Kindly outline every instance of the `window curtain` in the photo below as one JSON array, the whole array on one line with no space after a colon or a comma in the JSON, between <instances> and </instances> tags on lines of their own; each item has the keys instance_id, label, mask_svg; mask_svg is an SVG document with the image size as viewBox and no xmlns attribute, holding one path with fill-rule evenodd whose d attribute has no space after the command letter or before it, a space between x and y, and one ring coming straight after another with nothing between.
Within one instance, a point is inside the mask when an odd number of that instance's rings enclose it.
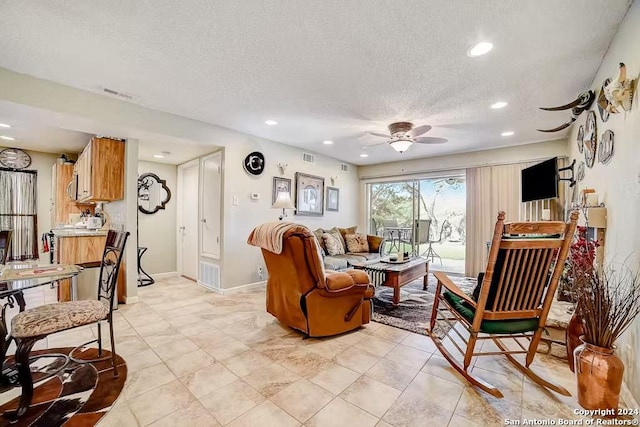
<instances>
[{"instance_id":1,"label":"window curtain","mask_svg":"<svg viewBox=\"0 0 640 427\"><path fill-rule=\"evenodd\" d=\"M12 241L8 261L20 261L34 259L38 259L37 218L37 173L33 171L20 171L0 170L0 229L8 229L13 230Z\"/></svg>"},{"instance_id":2,"label":"window curtain","mask_svg":"<svg viewBox=\"0 0 640 427\"><path fill-rule=\"evenodd\" d=\"M466 221L467 231L465 262L465 275L469 277L476 277L478 273L485 270L487 258L487 243L490 243L499 211L505 211L505 221L519 221L521 205L520 198L520 192L521 170L538 162L523 163L472 168L467 169L467 196Z\"/></svg>"}]
</instances>

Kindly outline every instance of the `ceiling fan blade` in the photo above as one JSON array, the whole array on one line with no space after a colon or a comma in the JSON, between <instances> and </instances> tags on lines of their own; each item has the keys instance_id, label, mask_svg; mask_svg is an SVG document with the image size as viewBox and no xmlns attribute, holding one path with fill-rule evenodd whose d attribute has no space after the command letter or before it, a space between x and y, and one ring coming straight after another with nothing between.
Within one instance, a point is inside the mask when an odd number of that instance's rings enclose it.
<instances>
[{"instance_id":1,"label":"ceiling fan blade","mask_svg":"<svg viewBox=\"0 0 640 427\"><path fill-rule=\"evenodd\" d=\"M444 138L434 137L417 137L419 138L415 138L414 142L418 143L427 144L439 144L446 143L448 140Z\"/></svg>"},{"instance_id":2,"label":"ceiling fan blade","mask_svg":"<svg viewBox=\"0 0 640 427\"><path fill-rule=\"evenodd\" d=\"M428 125L423 125L416 127L406 133L411 137L416 137L418 136L426 133L432 129L432 126Z\"/></svg>"},{"instance_id":3,"label":"ceiling fan blade","mask_svg":"<svg viewBox=\"0 0 640 427\"><path fill-rule=\"evenodd\" d=\"M386 141L384 142L375 144L364 146L361 148L366 150L367 149L379 146L388 144L388 142Z\"/></svg>"},{"instance_id":4,"label":"ceiling fan blade","mask_svg":"<svg viewBox=\"0 0 640 427\"><path fill-rule=\"evenodd\" d=\"M384 134L376 132L366 132L369 134L374 136L381 137L389 139L390 137L390 135L386 134Z\"/></svg>"}]
</instances>

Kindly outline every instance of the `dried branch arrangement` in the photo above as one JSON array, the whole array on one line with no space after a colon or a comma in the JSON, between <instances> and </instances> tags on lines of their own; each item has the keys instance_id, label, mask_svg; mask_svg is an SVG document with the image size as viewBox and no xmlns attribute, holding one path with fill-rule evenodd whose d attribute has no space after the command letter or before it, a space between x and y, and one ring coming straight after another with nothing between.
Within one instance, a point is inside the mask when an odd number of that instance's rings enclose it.
<instances>
[{"instance_id":1,"label":"dried branch arrangement","mask_svg":"<svg viewBox=\"0 0 640 427\"><path fill-rule=\"evenodd\" d=\"M640 267L633 270L624 265L617 269L609 266L601 271L595 268L578 271L574 271L574 277L579 277L583 280L575 280L574 290L577 301L577 310L583 321L585 341L596 346L606 348L613 348L615 342L631 324L640 311Z\"/></svg>"}]
</instances>

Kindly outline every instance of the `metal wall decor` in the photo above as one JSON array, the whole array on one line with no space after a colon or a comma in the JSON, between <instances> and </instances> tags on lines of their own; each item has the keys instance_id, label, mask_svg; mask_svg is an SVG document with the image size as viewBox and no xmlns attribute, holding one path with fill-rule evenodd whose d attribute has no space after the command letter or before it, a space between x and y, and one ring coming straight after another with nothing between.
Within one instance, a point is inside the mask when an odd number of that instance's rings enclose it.
<instances>
[{"instance_id":1,"label":"metal wall decor","mask_svg":"<svg viewBox=\"0 0 640 427\"><path fill-rule=\"evenodd\" d=\"M581 160L578 166L575 179L579 182L583 180L585 176L585 162Z\"/></svg>"},{"instance_id":2,"label":"metal wall decor","mask_svg":"<svg viewBox=\"0 0 640 427\"><path fill-rule=\"evenodd\" d=\"M296 215L319 216L323 216L324 212L324 178L322 177L296 172L295 176L296 190L296 196L295 200L296 210Z\"/></svg>"},{"instance_id":3,"label":"metal wall decor","mask_svg":"<svg viewBox=\"0 0 640 427\"><path fill-rule=\"evenodd\" d=\"M597 153L597 133L596 116L594 111L589 111L587 118L585 130L584 144L584 148L585 162L587 167L592 168L594 164Z\"/></svg>"},{"instance_id":4,"label":"metal wall decor","mask_svg":"<svg viewBox=\"0 0 640 427\"><path fill-rule=\"evenodd\" d=\"M243 162L243 166L246 172L254 176L262 175L265 167L265 159L263 154L257 151L255 151L246 156Z\"/></svg>"},{"instance_id":5,"label":"metal wall decor","mask_svg":"<svg viewBox=\"0 0 640 427\"><path fill-rule=\"evenodd\" d=\"M610 114L616 114L625 111L630 111L632 106L632 100L636 82L632 79L628 79L626 67L624 63L619 63L619 69L618 76L614 79L607 78L603 83L598 99L598 106L602 119L606 122Z\"/></svg>"},{"instance_id":6,"label":"metal wall decor","mask_svg":"<svg viewBox=\"0 0 640 427\"><path fill-rule=\"evenodd\" d=\"M610 130L606 130L603 134L600 141L599 145L598 158L599 162L604 164L608 164L612 157L614 152L614 133Z\"/></svg>"},{"instance_id":7,"label":"metal wall decor","mask_svg":"<svg viewBox=\"0 0 640 427\"><path fill-rule=\"evenodd\" d=\"M575 100L565 105L557 107L540 107L540 109L548 111L559 111L571 109L571 116L570 120L555 128L549 129L537 129L538 131L545 132L556 132L564 129L570 126L574 122L575 122L582 112L587 111L593 102L595 98L594 92L589 90L581 93Z\"/></svg>"},{"instance_id":8,"label":"metal wall decor","mask_svg":"<svg viewBox=\"0 0 640 427\"><path fill-rule=\"evenodd\" d=\"M579 125L578 132L576 140L579 152L581 153L583 152L584 142L584 129L583 125Z\"/></svg>"},{"instance_id":9,"label":"metal wall decor","mask_svg":"<svg viewBox=\"0 0 640 427\"><path fill-rule=\"evenodd\" d=\"M139 211L145 214L153 214L164 208L171 198L171 191L166 185L166 180L162 180L155 173L144 173L138 177L138 207Z\"/></svg>"}]
</instances>

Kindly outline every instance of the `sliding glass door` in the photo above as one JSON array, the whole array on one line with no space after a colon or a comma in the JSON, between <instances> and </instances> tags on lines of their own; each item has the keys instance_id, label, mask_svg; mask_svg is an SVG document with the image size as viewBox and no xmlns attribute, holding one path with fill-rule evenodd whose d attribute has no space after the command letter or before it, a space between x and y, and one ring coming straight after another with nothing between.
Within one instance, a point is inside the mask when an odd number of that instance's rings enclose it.
<instances>
[{"instance_id":1,"label":"sliding glass door","mask_svg":"<svg viewBox=\"0 0 640 427\"><path fill-rule=\"evenodd\" d=\"M386 240L385 251L389 253L407 252L415 256L421 256L429 259L433 269L459 273L464 273L465 240L466 230L466 180L464 175L374 183L368 184L369 206L369 233L384 236Z\"/></svg>"}]
</instances>

